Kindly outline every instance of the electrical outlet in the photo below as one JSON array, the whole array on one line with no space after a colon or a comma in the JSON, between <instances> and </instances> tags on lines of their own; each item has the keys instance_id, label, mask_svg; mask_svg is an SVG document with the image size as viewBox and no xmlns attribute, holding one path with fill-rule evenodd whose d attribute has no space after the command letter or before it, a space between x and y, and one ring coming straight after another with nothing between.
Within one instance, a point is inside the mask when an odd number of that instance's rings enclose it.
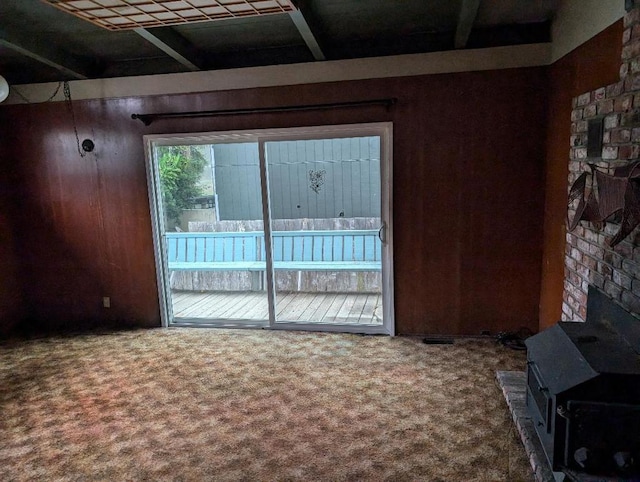
<instances>
[{"instance_id":1,"label":"electrical outlet","mask_svg":"<svg viewBox=\"0 0 640 482\"><path fill-rule=\"evenodd\" d=\"M102 302L103 300L103 307L106 308L110 308L111 306L111 304L110 297L103 297Z\"/></svg>"}]
</instances>

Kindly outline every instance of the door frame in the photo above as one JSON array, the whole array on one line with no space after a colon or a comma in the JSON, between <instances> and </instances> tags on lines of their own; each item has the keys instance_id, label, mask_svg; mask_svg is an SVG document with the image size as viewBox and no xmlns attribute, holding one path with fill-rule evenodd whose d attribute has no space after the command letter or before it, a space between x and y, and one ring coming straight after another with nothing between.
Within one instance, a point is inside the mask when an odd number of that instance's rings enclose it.
<instances>
[{"instance_id":1,"label":"door frame","mask_svg":"<svg viewBox=\"0 0 640 482\"><path fill-rule=\"evenodd\" d=\"M243 142L255 142L259 144L260 174L263 187L268 186L267 167L264 156L264 142L321 139L330 137L351 137L380 136L381 220L383 224L382 277L383 325L365 325L275 322L275 287L271 280L267 282L270 321L268 328L275 329L365 333L395 335L393 265L393 178L393 122L378 122L372 123L329 125L303 127L207 132L183 134L156 134L143 136L150 208L161 320L163 327L171 326L173 317L166 259L163 255L165 251L164 222L159 193L160 180L155 146L170 145L202 145ZM265 242L270 241L271 231L268 198L268 189L262 189ZM272 265L267 261L267 278L273 279ZM267 257L271 255L267 245Z\"/></svg>"}]
</instances>

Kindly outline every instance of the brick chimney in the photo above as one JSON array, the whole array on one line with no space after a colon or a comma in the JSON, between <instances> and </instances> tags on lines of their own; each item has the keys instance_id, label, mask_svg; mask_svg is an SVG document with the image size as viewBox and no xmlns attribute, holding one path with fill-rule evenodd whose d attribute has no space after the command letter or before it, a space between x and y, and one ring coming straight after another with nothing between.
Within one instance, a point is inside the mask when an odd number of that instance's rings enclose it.
<instances>
[{"instance_id":1,"label":"brick chimney","mask_svg":"<svg viewBox=\"0 0 640 482\"><path fill-rule=\"evenodd\" d=\"M623 45L620 72L620 81L583 94L573 99L573 108L571 116L572 128L569 168L569 186L583 172L589 170L587 163L595 164L601 170L611 173L617 167L623 166L640 159L640 0L628 0L627 14L624 19ZM613 249L608 245L620 226L609 222L600 231L591 223L582 220L576 229L566 234L565 263L565 274L562 313L562 320L584 321L586 316L587 289L590 284L597 286L631 312L640 313L640 227ZM587 146L589 121L598 119L603 120L602 148L599 156L588 157ZM575 216L575 204L569 208L569 218Z\"/></svg>"}]
</instances>

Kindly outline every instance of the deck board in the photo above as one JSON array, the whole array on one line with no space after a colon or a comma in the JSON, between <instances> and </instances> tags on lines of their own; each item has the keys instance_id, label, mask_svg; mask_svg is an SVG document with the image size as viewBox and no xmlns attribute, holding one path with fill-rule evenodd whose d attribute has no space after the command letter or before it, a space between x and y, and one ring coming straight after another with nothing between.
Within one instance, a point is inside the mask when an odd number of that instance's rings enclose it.
<instances>
[{"instance_id":1,"label":"deck board","mask_svg":"<svg viewBox=\"0 0 640 482\"><path fill-rule=\"evenodd\" d=\"M328 296L324 293L317 293L311 302L307 305L305 310L301 313L300 318L303 320L315 320L314 315L316 311L322 303Z\"/></svg>"},{"instance_id":2,"label":"deck board","mask_svg":"<svg viewBox=\"0 0 640 482\"><path fill-rule=\"evenodd\" d=\"M276 312L278 321L330 323L371 324L382 324L381 310L382 304L380 294L370 293L324 293L281 292L276 294ZM205 321L230 319L235 320L259 321L268 320L268 301L265 291L221 292L193 292L177 291L171 293L174 318L179 319L201 319Z\"/></svg>"},{"instance_id":3,"label":"deck board","mask_svg":"<svg viewBox=\"0 0 640 482\"><path fill-rule=\"evenodd\" d=\"M309 318L314 321L322 321L325 317L335 298L335 294L327 294L324 299L315 311Z\"/></svg>"},{"instance_id":4,"label":"deck board","mask_svg":"<svg viewBox=\"0 0 640 482\"><path fill-rule=\"evenodd\" d=\"M364 307L366 303L367 299L367 294L359 294L355 299L350 311L346 318L350 319L360 319L362 315Z\"/></svg>"},{"instance_id":5,"label":"deck board","mask_svg":"<svg viewBox=\"0 0 640 482\"><path fill-rule=\"evenodd\" d=\"M363 313L373 313L373 318L374 322L381 322L382 318L382 314L381 309L382 305L380 296L373 294L368 296L367 300L363 309Z\"/></svg>"},{"instance_id":6,"label":"deck board","mask_svg":"<svg viewBox=\"0 0 640 482\"><path fill-rule=\"evenodd\" d=\"M301 293L295 293L292 300L287 305L287 307L280 312L280 320L285 321L301 321L301 315L305 310L310 302L315 298L315 294Z\"/></svg>"},{"instance_id":7,"label":"deck board","mask_svg":"<svg viewBox=\"0 0 640 482\"><path fill-rule=\"evenodd\" d=\"M354 296L350 297L345 296L345 300L337 314L334 321L341 322L349 322L349 314L355 302L358 295Z\"/></svg>"},{"instance_id":8,"label":"deck board","mask_svg":"<svg viewBox=\"0 0 640 482\"><path fill-rule=\"evenodd\" d=\"M283 313L287 309L290 304L294 302L297 293L276 293L276 311L278 318L281 318Z\"/></svg>"},{"instance_id":9,"label":"deck board","mask_svg":"<svg viewBox=\"0 0 640 482\"><path fill-rule=\"evenodd\" d=\"M202 297L193 299L195 298L181 300L181 303L183 303L183 307L181 310L182 314L181 316L187 317L192 315L192 313L197 313L197 312L206 310L206 306L209 301L207 297Z\"/></svg>"},{"instance_id":10,"label":"deck board","mask_svg":"<svg viewBox=\"0 0 640 482\"><path fill-rule=\"evenodd\" d=\"M337 294L320 321L324 322L328 322L331 320L335 320L337 316L345 301L345 294Z\"/></svg>"}]
</instances>

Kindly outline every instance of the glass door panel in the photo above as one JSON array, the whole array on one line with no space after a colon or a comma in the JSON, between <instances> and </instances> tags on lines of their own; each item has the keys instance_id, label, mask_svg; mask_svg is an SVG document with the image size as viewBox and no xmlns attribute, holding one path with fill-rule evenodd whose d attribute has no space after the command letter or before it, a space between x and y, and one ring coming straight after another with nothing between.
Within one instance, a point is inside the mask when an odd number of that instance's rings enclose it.
<instances>
[{"instance_id":1,"label":"glass door panel","mask_svg":"<svg viewBox=\"0 0 640 482\"><path fill-rule=\"evenodd\" d=\"M269 319L268 303L265 287L266 263L258 144L254 142L201 145L175 146L156 146L155 157L158 169L164 245L168 289L169 323L179 324L266 325Z\"/></svg>"},{"instance_id":2,"label":"glass door panel","mask_svg":"<svg viewBox=\"0 0 640 482\"><path fill-rule=\"evenodd\" d=\"M341 137L318 139L268 141L264 143L268 177L271 223L271 240L274 271L275 303L276 323L300 323L380 326L383 322L382 278L381 205L380 136L366 136L362 137Z\"/></svg>"}]
</instances>

